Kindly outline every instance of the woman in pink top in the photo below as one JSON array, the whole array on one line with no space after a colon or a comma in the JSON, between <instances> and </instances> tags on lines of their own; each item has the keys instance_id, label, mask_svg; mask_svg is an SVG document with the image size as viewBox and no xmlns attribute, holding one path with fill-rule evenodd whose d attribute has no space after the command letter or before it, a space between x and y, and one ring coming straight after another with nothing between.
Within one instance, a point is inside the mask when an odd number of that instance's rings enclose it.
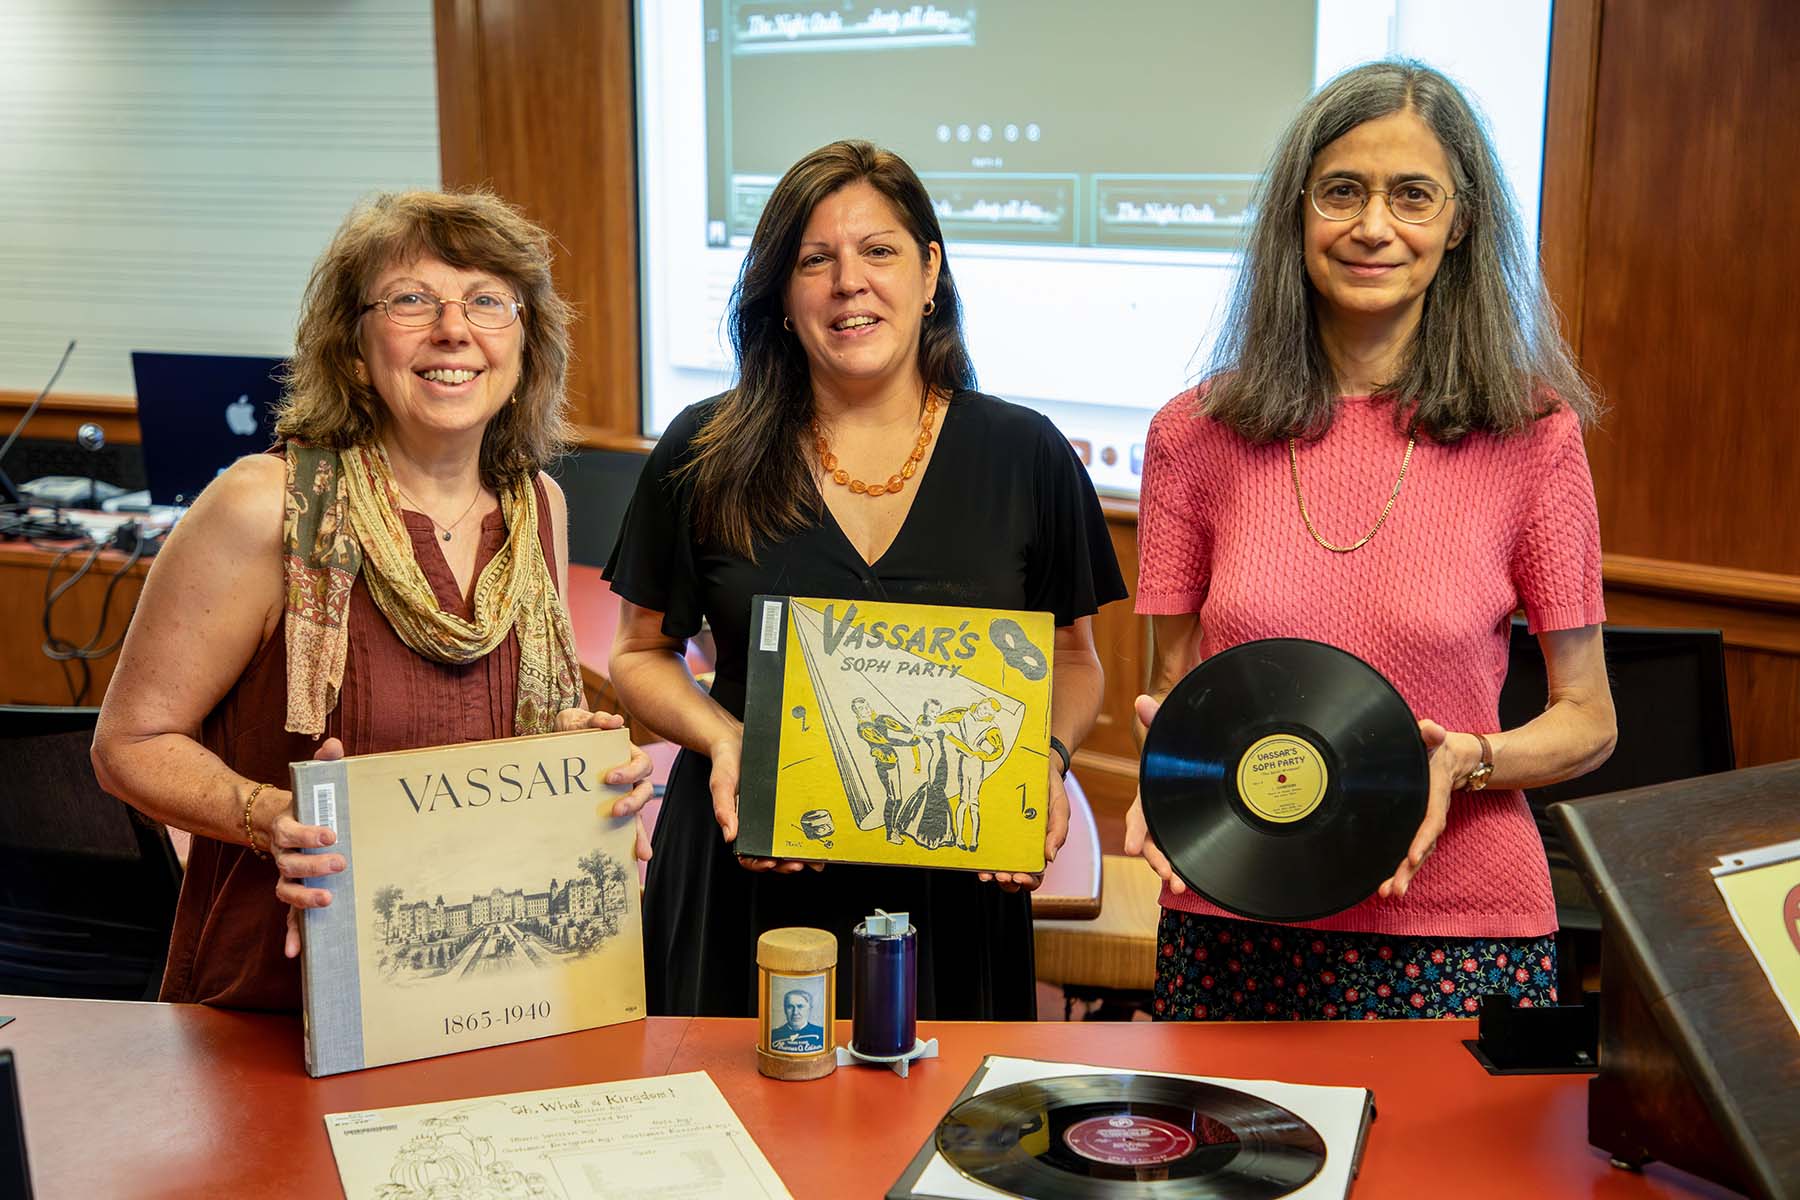
<instances>
[{"instance_id":1,"label":"woman in pink top","mask_svg":"<svg viewBox=\"0 0 1800 1200\"><path fill-rule=\"evenodd\" d=\"M1601 648L1602 599L1597 514L1580 431L1598 408L1571 362L1487 135L1465 99L1445 77L1414 62L1381 62L1342 73L1305 103L1276 150L1262 184L1245 264L1209 383L1171 400L1150 426L1143 477L1137 610L1154 618L1154 698L1139 698L1141 720L1195 662L1248 640L1281 636L1318 639L1359 655L1393 682L1414 712L1431 761L1429 809L1408 853L1372 898L1333 916L1288 927L1238 919L1200 899L1173 873L1133 803L1125 842L1164 878L1155 1013L1169 1019L1365 1018L1473 1013L1482 994L1505 993L1521 1006L1554 1002L1554 904L1539 838L1520 790L1579 775L1607 758L1616 730ZM1551 695L1545 713L1518 729L1499 731L1496 706L1507 666L1510 615L1521 606L1547 657Z\"/></svg>"}]
</instances>

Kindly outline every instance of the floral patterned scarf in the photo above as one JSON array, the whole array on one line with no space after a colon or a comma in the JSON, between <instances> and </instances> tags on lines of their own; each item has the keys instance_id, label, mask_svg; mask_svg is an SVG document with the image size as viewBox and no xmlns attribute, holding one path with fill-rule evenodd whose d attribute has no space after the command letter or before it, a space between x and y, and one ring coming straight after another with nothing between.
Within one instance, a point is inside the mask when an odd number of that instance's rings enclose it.
<instances>
[{"instance_id":1,"label":"floral patterned scarf","mask_svg":"<svg viewBox=\"0 0 1800 1200\"><path fill-rule=\"evenodd\" d=\"M441 663L466 664L489 654L516 629L520 648L514 732L524 734L551 730L557 711L581 704L580 672L567 610L557 593L540 546L535 491L528 479L509 484L499 497L509 536L476 580L473 621L443 611L413 554L411 537L400 514L399 496L385 452L377 445L335 451L289 442L286 447L287 478L283 532L288 689L286 729L318 736L339 699L347 653L349 597L357 574L364 573L372 598L404 643L418 654Z\"/></svg>"}]
</instances>

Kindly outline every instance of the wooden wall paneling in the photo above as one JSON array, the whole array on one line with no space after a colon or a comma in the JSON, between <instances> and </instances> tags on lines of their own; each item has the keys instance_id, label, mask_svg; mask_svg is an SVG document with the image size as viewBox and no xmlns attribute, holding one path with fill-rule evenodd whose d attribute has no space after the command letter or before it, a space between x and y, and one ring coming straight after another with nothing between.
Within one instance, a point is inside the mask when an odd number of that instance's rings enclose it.
<instances>
[{"instance_id":1,"label":"wooden wall paneling","mask_svg":"<svg viewBox=\"0 0 1800 1200\"><path fill-rule=\"evenodd\" d=\"M1743 606L1783 609L1800 616L1800 575L1748 571L1699 563L1680 563L1609 553L1604 556L1605 578L1609 584L1623 588L1682 597L1699 601L1717 601Z\"/></svg>"},{"instance_id":2,"label":"wooden wall paneling","mask_svg":"<svg viewBox=\"0 0 1800 1200\"><path fill-rule=\"evenodd\" d=\"M1559 0L1554 4L1540 207L1540 244L1543 276L1562 319L1565 338L1579 351L1594 113L1594 94L1597 80L1601 0Z\"/></svg>"},{"instance_id":3,"label":"wooden wall paneling","mask_svg":"<svg viewBox=\"0 0 1800 1200\"><path fill-rule=\"evenodd\" d=\"M1727 648L1726 671L1732 709L1734 744L1737 764L1742 767L1800 759L1800 655L1775 654L1752 650Z\"/></svg>"},{"instance_id":4,"label":"wooden wall paneling","mask_svg":"<svg viewBox=\"0 0 1800 1200\"><path fill-rule=\"evenodd\" d=\"M1596 30L1590 157L1579 270L1572 275L1581 361L1613 411L1588 441L1605 543L1608 617L1616 624L1718 628L1724 631L1737 763L1744 767L1800 756L1800 475L1790 463L1800 424L1792 383L1800 366L1800 338L1787 311L1800 240L1785 199L1800 185L1800 161L1792 153L1791 114L1800 102L1800 10L1782 0L1744 0L1726 7L1697 0L1603 0ZM1550 168L1546 161L1546 213L1550 210ZM1546 225L1546 272L1553 259ZM1558 2L1558 37L1567 13Z\"/></svg>"},{"instance_id":5,"label":"wooden wall paneling","mask_svg":"<svg viewBox=\"0 0 1800 1200\"><path fill-rule=\"evenodd\" d=\"M1794 612L1713 601L1694 600L1609 586L1605 592L1609 624L1670 628L1720 629L1727 648L1764 651L1784 655L1800 655L1800 621Z\"/></svg>"},{"instance_id":6,"label":"wooden wall paneling","mask_svg":"<svg viewBox=\"0 0 1800 1200\"><path fill-rule=\"evenodd\" d=\"M548 229L558 242L556 278L559 291L577 310L570 387L571 413L588 445L641 448L639 406L635 126L631 0L535 0L529 5L500 0L437 0L435 12L439 59L440 140L446 186L489 185Z\"/></svg>"},{"instance_id":7,"label":"wooden wall paneling","mask_svg":"<svg viewBox=\"0 0 1800 1200\"><path fill-rule=\"evenodd\" d=\"M440 172L444 186L471 186L487 180L482 113L482 66L478 0L436 0L433 11L439 118Z\"/></svg>"},{"instance_id":8,"label":"wooden wall paneling","mask_svg":"<svg viewBox=\"0 0 1800 1200\"><path fill-rule=\"evenodd\" d=\"M1090 734L1076 754L1074 762L1082 786L1093 808L1103 853L1119 853L1122 846L1125 813L1136 793L1139 753L1135 730L1134 700L1147 684L1148 621L1135 615L1131 597L1104 607L1094 620L1095 645L1105 676L1101 711ZM1135 504L1108 500L1108 524L1114 550L1129 592L1134 596L1137 588L1137 525Z\"/></svg>"},{"instance_id":9,"label":"wooden wall paneling","mask_svg":"<svg viewBox=\"0 0 1800 1200\"><path fill-rule=\"evenodd\" d=\"M136 419L135 397L51 393L43 402L24 428L23 437L73 441L80 424L91 421L103 426L109 444L140 444L140 434ZM36 393L0 391L0 440L10 434L25 416Z\"/></svg>"},{"instance_id":10,"label":"wooden wall paneling","mask_svg":"<svg viewBox=\"0 0 1800 1200\"><path fill-rule=\"evenodd\" d=\"M1756 605L1740 601L1686 597L1609 585L1605 599L1610 624L1673 628L1720 628L1726 645L1726 675L1738 767L1747 767L1800 758L1800 605Z\"/></svg>"},{"instance_id":11,"label":"wooden wall paneling","mask_svg":"<svg viewBox=\"0 0 1800 1200\"><path fill-rule=\"evenodd\" d=\"M57 565L57 551L20 544L0 545L0 703L45 705L98 704L117 665L117 650L88 664L92 676L87 692L78 698L70 694L69 679L81 680L79 663L60 664L44 655L43 611L47 585L65 585L87 558L87 551L72 552ZM104 552L84 576L59 599L54 610L52 630L61 640L82 646L95 639L96 647L108 646L121 637L135 607L151 560L139 560L118 583L102 630L102 604L109 582L126 560L126 555L113 551Z\"/></svg>"},{"instance_id":12,"label":"wooden wall paneling","mask_svg":"<svg viewBox=\"0 0 1800 1200\"><path fill-rule=\"evenodd\" d=\"M1793 278L1800 255L1800 224L1792 220L1793 197L1800 192L1800 155L1794 154L1794 114L1800 108L1800 7L1787 0L1744 0L1725 6L1706 0L1607 0L1601 26L1581 326L1581 357L1614 409L1590 447L1606 546L1613 553L1792 575L1800 561L1800 473L1792 465L1800 418L1793 388L1800 371L1800 326L1793 321Z\"/></svg>"}]
</instances>

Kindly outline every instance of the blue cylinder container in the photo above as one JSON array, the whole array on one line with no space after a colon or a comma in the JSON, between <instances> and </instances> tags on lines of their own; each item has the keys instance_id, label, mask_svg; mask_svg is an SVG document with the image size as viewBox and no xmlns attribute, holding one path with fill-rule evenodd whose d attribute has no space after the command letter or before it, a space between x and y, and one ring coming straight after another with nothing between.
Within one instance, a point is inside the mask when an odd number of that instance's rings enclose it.
<instances>
[{"instance_id":1,"label":"blue cylinder container","mask_svg":"<svg viewBox=\"0 0 1800 1200\"><path fill-rule=\"evenodd\" d=\"M897 1058L911 1053L916 1045L916 1015L917 934L906 913L891 914L878 910L855 928L852 957L853 993L852 1050L865 1058Z\"/></svg>"}]
</instances>

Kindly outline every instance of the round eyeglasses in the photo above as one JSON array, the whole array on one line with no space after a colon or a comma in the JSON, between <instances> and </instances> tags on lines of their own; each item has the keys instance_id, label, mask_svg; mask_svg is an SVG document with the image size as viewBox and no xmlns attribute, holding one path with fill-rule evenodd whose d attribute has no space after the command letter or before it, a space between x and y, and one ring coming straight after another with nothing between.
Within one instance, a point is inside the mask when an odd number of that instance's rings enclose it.
<instances>
[{"instance_id":1,"label":"round eyeglasses","mask_svg":"<svg viewBox=\"0 0 1800 1200\"><path fill-rule=\"evenodd\" d=\"M1388 210L1396 220L1411 224L1426 224L1435 219L1456 194L1447 192L1440 184L1428 179L1416 179L1397 183L1386 189L1372 189L1355 179L1344 177L1327 177L1316 182L1303 191L1318 214L1327 220L1348 221L1358 217L1367 206L1371 195L1385 195Z\"/></svg>"},{"instance_id":2,"label":"round eyeglasses","mask_svg":"<svg viewBox=\"0 0 1800 1200\"><path fill-rule=\"evenodd\" d=\"M424 292L413 290L399 292L364 305L360 312L365 313L376 308L382 309L389 320L398 325L411 328L429 327L437 323L446 304L461 304L468 324L487 329L503 329L517 321L524 306L521 301L502 293L484 292L461 299L441 299Z\"/></svg>"}]
</instances>

